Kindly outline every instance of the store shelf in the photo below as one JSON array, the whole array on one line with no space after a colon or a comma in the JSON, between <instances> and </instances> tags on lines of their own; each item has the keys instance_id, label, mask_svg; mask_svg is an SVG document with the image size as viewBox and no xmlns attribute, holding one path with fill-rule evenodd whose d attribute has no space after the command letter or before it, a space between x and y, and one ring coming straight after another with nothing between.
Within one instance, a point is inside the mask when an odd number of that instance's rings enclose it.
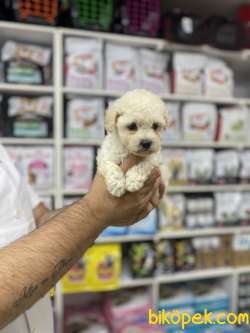
<instances>
[{"instance_id":1,"label":"store shelf","mask_svg":"<svg viewBox=\"0 0 250 333\"><path fill-rule=\"evenodd\" d=\"M250 266L244 266L240 267L235 267L234 272L238 274L250 273Z\"/></svg>"},{"instance_id":2,"label":"store shelf","mask_svg":"<svg viewBox=\"0 0 250 333\"><path fill-rule=\"evenodd\" d=\"M228 267L224 268L219 268L199 270L195 271L191 271L176 273L165 275L160 276L156 278L157 283L161 284L168 283L172 283L186 281L200 280L202 279L217 278L227 276L229 276L233 274L233 268L230 267L226 268Z\"/></svg>"},{"instance_id":3,"label":"store shelf","mask_svg":"<svg viewBox=\"0 0 250 333\"><path fill-rule=\"evenodd\" d=\"M156 234L154 238L155 240L166 239L190 238L197 237L217 235L237 234L246 233L250 233L250 226L241 226L237 227L220 227L210 228L188 229L184 229L176 231L170 231L160 232Z\"/></svg>"},{"instance_id":4,"label":"store shelf","mask_svg":"<svg viewBox=\"0 0 250 333\"><path fill-rule=\"evenodd\" d=\"M52 139L37 139L19 138L1 138L0 136L0 142L1 144L10 145L36 145L40 146L47 145L52 145L54 144L54 140Z\"/></svg>"},{"instance_id":5,"label":"store shelf","mask_svg":"<svg viewBox=\"0 0 250 333\"><path fill-rule=\"evenodd\" d=\"M169 186L167 190L169 194L170 193L181 193L179 192L188 193L198 193L217 192L221 192L240 191L250 191L250 185L243 185L233 184L231 185L197 185L177 186Z\"/></svg>"},{"instance_id":6,"label":"store shelf","mask_svg":"<svg viewBox=\"0 0 250 333\"><path fill-rule=\"evenodd\" d=\"M100 146L102 142L101 140L95 140L77 139L64 139L63 142L64 145L82 146Z\"/></svg>"},{"instance_id":7,"label":"store shelf","mask_svg":"<svg viewBox=\"0 0 250 333\"><path fill-rule=\"evenodd\" d=\"M54 91L52 86L40 85L17 84L5 83L0 83L0 93L11 93L15 94L19 93L24 94L35 95L52 94L53 92Z\"/></svg>"},{"instance_id":8,"label":"store shelf","mask_svg":"<svg viewBox=\"0 0 250 333\"><path fill-rule=\"evenodd\" d=\"M54 190L36 190L35 188L35 192L40 196L46 197L49 196L54 196L56 195L56 191Z\"/></svg>"},{"instance_id":9,"label":"store shelf","mask_svg":"<svg viewBox=\"0 0 250 333\"><path fill-rule=\"evenodd\" d=\"M236 149L238 150L243 149L250 148L250 144L249 143L239 142L241 143L235 142L217 142L213 141L207 142L197 141L174 141L176 142L163 143L162 146L164 148L205 148L224 149Z\"/></svg>"},{"instance_id":10,"label":"store shelf","mask_svg":"<svg viewBox=\"0 0 250 333\"><path fill-rule=\"evenodd\" d=\"M81 196L87 193L87 191L79 190L64 190L63 193L64 196Z\"/></svg>"},{"instance_id":11,"label":"store shelf","mask_svg":"<svg viewBox=\"0 0 250 333\"><path fill-rule=\"evenodd\" d=\"M237 98L209 97L201 96L187 95L169 94L161 95L162 99L169 101L184 101L210 103L234 105L238 104L243 105L250 105L250 99L246 98ZM77 88L63 87L63 94L69 94L81 96L94 96L105 97L116 98L121 96L124 94L121 92L114 91L102 89L85 89Z\"/></svg>"},{"instance_id":12,"label":"store shelf","mask_svg":"<svg viewBox=\"0 0 250 333\"><path fill-rule=\"evenodd\" d=\"M154 235L124 235L122 236L104 237L99 237L96 241L96 243L123 243L129 242L148 241L153 241L155 237Z\"/></svg>"}]
</instances>

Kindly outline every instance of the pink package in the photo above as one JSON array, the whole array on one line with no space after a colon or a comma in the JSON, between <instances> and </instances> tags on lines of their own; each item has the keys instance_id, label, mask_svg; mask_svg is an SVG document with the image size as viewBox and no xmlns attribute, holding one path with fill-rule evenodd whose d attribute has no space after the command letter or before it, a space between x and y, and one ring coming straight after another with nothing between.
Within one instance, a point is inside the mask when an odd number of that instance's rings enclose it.
<instances>
[{"instance_id":1,"label":"pink package","mask_svg":"<svg viewBox=\"0 0 250 333\"><path fill-rule=\"evenodd\" d=\"M145 323L135 323L133 324L126 324L118 330L117 329L116 333L163 333L166 331L163 326L156 325L152 325Z\"/></svg>"},{"instance_id":2,"label":"pink package","mask_svg":"<svg viewBox=\"0 0 250 333\"><path fill-rule=\"evenodd\" d=\"M86 306L76 305L72 306L68 306L65 310L64 321L64 333L71 333L75 332L88 333L109 333L109 331L102 313L100 307L95 304L90 305Z\"/></svg>"},{"instance_id":3,"label":"pink package","mask_svg":"<svg viewBox=\"0 0 250 333\"><path fill-rule=\"evenodd\" d=\"M89 190L92 180L93 171L94 163L94 152L92 148L85 147L81 148L71 147L66 147L64 150L64 184L65 190L73 191L76 190L81 190L82 192L86 192Z\"/></svg>"},{"instance_id":4,"label":"pink package","mask_svg":"<svg viewBox=\"0 0 250 333\"><path fill-rule=\"evenodd\" d=\"M139 322L147 323L148 317L148 310L153 307L151 298L149 294L143 290L123 291L114 294L106 299L104 310L107 320L112 329L116 332L120 332L123 328L129 325L134 323Z\"/></svg>"}]
</instances>

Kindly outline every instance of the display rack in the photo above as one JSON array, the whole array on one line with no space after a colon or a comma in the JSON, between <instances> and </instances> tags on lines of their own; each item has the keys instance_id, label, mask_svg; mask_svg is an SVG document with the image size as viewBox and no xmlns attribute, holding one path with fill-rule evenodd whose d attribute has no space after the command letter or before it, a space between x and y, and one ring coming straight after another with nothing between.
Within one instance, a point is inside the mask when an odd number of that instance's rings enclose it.
<instances>
[{"instance_id":1,"label":"display rack","mask_svg":"<svg viewBox=\"0 0 250 333\"><path fill-rule=\"evenodd\" d=\"M30 139L0 138L0 142L7 145L37 145L52 146L54 151L54 162L55 188L40 194L45 195L53 195L56 208L62 207L64 196L77 196L82 195L82 191L64 191L63 184L63 150L65 145L98 147L101 142L97 140L83 142L79 140L63 139L63 112L64 98L67 94L78 96L120 97L120 93L101 89L97 90L75 89L64 87L63 70L63 56L64 52L63 41L66 36L90 37L118 43L151 48L158 50L179 51L179 50L196 51L223 58L235 62L240 62L247 68L250 64L250 50L234 51L224 51L205 46L188 46L169 43L161 39L130 36L123 36L116 34L57 28L52 28L16 23L0 22L0 43L7 39L13 39L20 41L33 42L51 46L53 51L53 83L49 86L38 86L0 83L0 93L39 95L48 94L54 97L54 128L53 139ZM250 267L237 268L229 267L208 270L185 272L145 279L135 279L122 275L120 288L130 288L138 286L148 286L152 287L154 301L156 305L160 284L212 278L224 277L232 281L228 289L231 295L233 311L237 310L236 292L239 274L243 272L250 272ZM214 235L235 234L250 232L250 227L232 227L230 228L219 228L160 232L153 236L143 235L124 236L113 238L98 239L97 242L115 242L156 241L160 239L172 239ZM199 193L233 191L250 191L250 185L237 185L180 186L176 187L171 186L167 189L169 193ZM161 96L167 101L183 101L206 102L225 105L250 105L250 98L213 98L169 94ZM250 148L250 142L243 143L199 142L182 142L170 143L167 147L199 148L204 147L229 149L230 148L239 149ZM64 298L60 286L58 283L56 297L56 310L58 322L57 328L58 332L62 332Z\"/></svg>"}]
</instances>

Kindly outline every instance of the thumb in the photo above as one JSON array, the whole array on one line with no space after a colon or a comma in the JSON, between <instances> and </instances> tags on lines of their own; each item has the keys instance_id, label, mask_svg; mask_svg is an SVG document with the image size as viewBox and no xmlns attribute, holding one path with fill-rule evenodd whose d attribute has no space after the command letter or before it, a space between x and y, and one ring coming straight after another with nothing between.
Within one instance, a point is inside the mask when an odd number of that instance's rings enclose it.
<instances>
[{"instance_id":1,"label":"thumb","mask_svg":"<svg viewBox=\"0 0 250 333\"><path fill-rule=\"evenodd\" d=\"M140 163L143 159L143 157L141 157L133 155L129 155L126 159L125 162L124 160L120 166L121 170L125 173L132 167L137 164Z\"/></svg>"}]
</instances>

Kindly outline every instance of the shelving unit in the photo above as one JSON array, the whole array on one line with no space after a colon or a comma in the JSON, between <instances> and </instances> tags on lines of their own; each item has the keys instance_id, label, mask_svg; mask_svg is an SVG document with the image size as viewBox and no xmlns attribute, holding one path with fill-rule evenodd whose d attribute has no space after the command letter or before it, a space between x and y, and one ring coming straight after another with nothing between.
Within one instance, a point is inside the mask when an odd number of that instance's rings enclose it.
<instances>
[{"instance_id":1,"label":"shelving unit","mask_svg":"<svg viewBox=\"0 0 250 333\"><path fill-rule=\"evenodd\" d=\"M52 146L54 151L54 162L55 188L40 195L54 196L56 208L62 207L64 196L81 196L83 191L64 191L62 182L63 178L63 150L65 146L87 146L98 147L102 142L98 140L82 141L63 138L63 109L64 97L68 95L81 96L118 97L122 94L113 91L81 89L72 89L64 86L63 73L63 39L67 36L90 37L118 43L136 46L153 48L157 50L180 51L196 51L223 58L235 62L241 62L250 68L250 50L246 50L231 52L214 49L208 46L194 47L169 43L163 40L143 37L123 36L116 34L57 28L50 28L24 24L0 22L0 43L7 39L14 39L18 41L36 42L51 46L53 50L53 81L51 86L37 86L0 83L0 93L39 95L53 95L54 101L54 136L50 139L30 139L0 138L0 142L7 145L29 145ZM241 272L250 272L250 267L235 268L230 267L207 270L177 273L148 279L132 279L127 276L122 276L121 283L121 288L130 288L138 286L148 286L152 287L154 300L156 304L160 285L175 282L214 278L227 277L234 279L234 284ZM157 241L161 239L171 239L206 236L245 233L250 231L250 227L232 227L228 228L219 228L171 231L167 232L160 232L153 236L149 235L136 235L98 239L96 243L146 241ZM168 193L200 193L234 191L250 191L250 185L235 185L169 186ZM165 101L188 101L214 103L222 105L245 105L250 106L250 98L209 98L202 96L192 96L168 94L162 96ZM213 142L185 142L181 141L164 145L164 147L175 148L181 147L186 148L243 149L250 148L250 142L243 143ZM58 332L62 332L63 306L64 299L58 284L57 288L56 307L58 322ZM233 308L236 309L235 295L232 294L232 300Z\"/></svg>"}]
</instances>

